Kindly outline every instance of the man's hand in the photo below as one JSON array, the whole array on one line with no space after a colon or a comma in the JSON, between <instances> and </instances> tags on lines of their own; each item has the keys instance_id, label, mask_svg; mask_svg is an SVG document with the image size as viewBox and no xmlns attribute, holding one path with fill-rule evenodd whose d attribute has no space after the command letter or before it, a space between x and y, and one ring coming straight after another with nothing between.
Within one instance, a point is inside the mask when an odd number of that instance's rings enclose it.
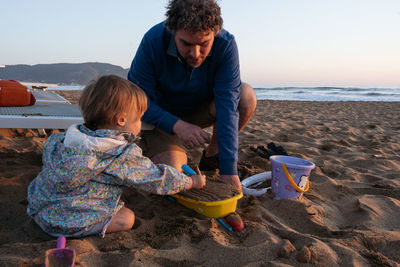
<instances>
[{"instance_id":1,"label":"man's hand","mask_svg":"<svg viewBox=\"0 0 400 267\"><path fill-rule=\"evenodd\" d=\"M183 142L185 146L189 148L198 147L210 142L211 139L210 135L198 126L197 125L191 124L182 120L178 120L173 127L173 131Z\"/></svg>"},{"instance_id":2,"label":"man's hand","mask_svg":"<svg viewBox=\"0 0 400 267\"><path fill-rule=\"evenodd\" d=\"M239 175L220 175L220 179L226 183L231 185L237 189L237 190L242 191L242 188L240 180L238 176Z\"/></svg>"}]
</instances>

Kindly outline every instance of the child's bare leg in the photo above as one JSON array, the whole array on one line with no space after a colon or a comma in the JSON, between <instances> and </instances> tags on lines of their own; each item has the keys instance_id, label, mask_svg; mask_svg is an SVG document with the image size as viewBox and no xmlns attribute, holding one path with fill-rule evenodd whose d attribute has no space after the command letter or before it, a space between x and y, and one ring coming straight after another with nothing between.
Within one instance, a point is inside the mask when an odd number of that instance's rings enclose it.
<instances>
[{"instance_id":1,"label":"child's bare leg","mask_svg":"<svg viewBox=\"0 0 400 267\"><path fill-rule=\"evenodd\" d=\"M132 210L124 207L118 211L116 215L113 216L111 222L106 231L106 233L110 233L115 232L129 230L131 229L133 225L135 220L135 216Z\"/></svg>"}]
</instances>

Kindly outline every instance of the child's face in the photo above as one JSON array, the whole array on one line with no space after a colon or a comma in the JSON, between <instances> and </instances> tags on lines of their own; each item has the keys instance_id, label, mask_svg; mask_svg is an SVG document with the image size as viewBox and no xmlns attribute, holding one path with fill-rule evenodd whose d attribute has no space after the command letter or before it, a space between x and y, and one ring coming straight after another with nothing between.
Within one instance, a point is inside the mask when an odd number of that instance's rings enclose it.
<instances>
[{"instance_id":1,"label":"child's face","mask_svg":"<svg viewBox=\"0 0 400 267\"><path fill-rule=\"evenodd\" d=\"M131 113L126 114L126 121L124 126L122 126L122 129L123 131L132 133L136 136L138 135L141 129L141 117L139 117L133 112L129 112Z\"/></svg>"}]
</instances>

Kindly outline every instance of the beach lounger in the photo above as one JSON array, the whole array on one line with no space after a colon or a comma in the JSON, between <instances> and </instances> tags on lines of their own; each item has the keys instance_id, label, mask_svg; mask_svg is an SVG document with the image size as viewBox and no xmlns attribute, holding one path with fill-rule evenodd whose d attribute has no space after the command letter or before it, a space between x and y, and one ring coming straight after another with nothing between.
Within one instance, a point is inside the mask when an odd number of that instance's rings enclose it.
<instances>
[{"instance_id":1,"label":"beach lounger","mask_svg":"<svg viewBox=\"0 0 400 267\"><path fill-rule=\"evenodd\" d=\"M77 105L65 104L43 103L39 102L32 106L16 107L0 107L0 128L21 128L44 129L66 129L71 125L75 123L82 123L83 119L81 115L79 107Z\"/></svg>"},{"instance_id":2,"label":"beach lounger","mask_svg":"<svg viewBox=\"0 0 400 267\"><path fill-rule=\"evenodd\" d=\"M0 107L0 128L19 128L42 129L67 129L70 125L84 122L79 108L77 105L73 105L66 99L52 91L49 91L37 89L31 91L37 100L34 106L8 107ZM141 130L150 130L154 128L154 126L143 122Z\"/></svg>"},{"instance_id":3,"label":"beach lounger","mask_svg":"<svg viewBox=\"0 0 400 267\"><path fill-rule=\"evenodd\" d=\"M70 104L70 102L66 99L56 93L52 91L48 91L40 89L35 89L31 90L31 92L35 97L36 98L36 102L45 103L53 103L66 104Z\"/></svg>"},{"instance_id":4,"label":"beach lounger","mask_svg":"<svg viewBox=\"0 0 400 267\"><path fill-rule=\"evenodd\" d=\"M0 107L0 128L21 128L44 129L67 129L71 124L78 123L82 123L83 119L79 107L76 105L72 105L69 101L52 91L38 90L31 90L36 99L36 104L30 106Z\"/></svg>"}]
</instances>

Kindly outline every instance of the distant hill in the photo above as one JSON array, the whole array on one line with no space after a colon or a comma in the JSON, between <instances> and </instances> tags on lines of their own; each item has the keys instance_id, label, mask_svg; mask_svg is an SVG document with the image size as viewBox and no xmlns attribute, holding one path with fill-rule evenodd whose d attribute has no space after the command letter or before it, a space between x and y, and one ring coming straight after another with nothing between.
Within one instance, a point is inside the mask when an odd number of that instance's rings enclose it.
<instances>
[{"instance_id":1,"label":"distant hill","mask_svg":"<svg viewBox=\"0 0 400 267\"><path fill-rule=\"evenodd\" d=\"M114 74L121 77L126 78L129 69L123 69L122 67L106 63L89 62L91 63L63 63L49 64L27 65L7 65L3 68L0 68L0 79L17 80L27 82L50 83L56 83L62 85L85 85L90 81L102 75Z\"/></svg>"}]
</instances>

